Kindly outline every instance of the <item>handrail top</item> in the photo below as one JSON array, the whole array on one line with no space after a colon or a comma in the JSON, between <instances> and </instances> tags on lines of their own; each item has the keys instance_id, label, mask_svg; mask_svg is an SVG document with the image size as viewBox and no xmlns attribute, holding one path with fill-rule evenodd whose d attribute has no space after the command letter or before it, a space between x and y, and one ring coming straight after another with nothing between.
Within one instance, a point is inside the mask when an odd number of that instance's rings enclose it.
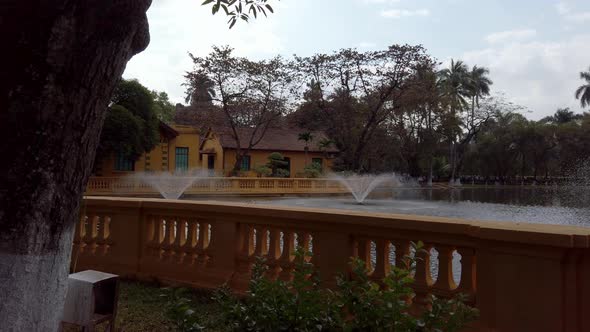
<instances>
[{"instance_id":1,"label":"handrail top","mask_svg":"<svg viewBox=\"0 0 590 332\"><path fill-rule=\"evenodd\" d=\"M390 230L394 229L412 232L434 233L465 237L474 240L492 240L568 248L590 248L590 228L577 226L537 224L518 222L509 222L468 220L456 218L378 213L358 211L300 207L282 206L233 202L207 201L172 200L152 198L92 197L85 197L85 204L87 208L104 207L139 209L170 210L169 215L190 212L206 213L217 217L230 216L250 217L261 223L288 221L301 222L308 219L313 225L326 227L343 226L371 229L384 228Z\"/></svg>"},{"instance_id":2,"label":"handrail top","mask_svg":"<svg viewBox=\"0 0 590 332\"><path fill-rule=\"evenodd\" d=\"M181 175L177 178L189 178L187 177L195 178L217 180L288 180L286 181L304 180L316 181L317 180L324 181L328 180L333 181L339 181L336 179L327 177L315 178L289 178L267 177L224 177L216 176L212 177L206 176L199 176ZM102 176L94 176L90 177L90 180L109 180L132 179L138 175L130 174L129 175L104 177ZM157 175L159 173L154 173L153 175ZM145 173L151 175L150 173Z\"/></svg>"}]
</instances>

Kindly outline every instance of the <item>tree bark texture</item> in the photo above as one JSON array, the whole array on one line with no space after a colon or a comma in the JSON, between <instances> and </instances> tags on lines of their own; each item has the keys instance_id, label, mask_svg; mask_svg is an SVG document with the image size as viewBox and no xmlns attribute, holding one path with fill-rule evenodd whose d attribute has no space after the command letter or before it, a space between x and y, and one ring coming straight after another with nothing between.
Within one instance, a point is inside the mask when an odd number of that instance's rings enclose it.
<instances>
[{"instance_id":1,"label":"tree bark texture","mask_svg":"<svg viewBox=\"0 0 590 332\"><path fill-rule=\"evenodd\" d=\"M115 85L122 74L128 60L149 45L149 34L146 12L152 0L1 0L0 5L0 38L3 50L0 54L0 206L0 325L0 331L57 331L63 307L70 259L73 227L79 216L80 203L92 166L107 105Z\"/></svg>"}]
</instances>

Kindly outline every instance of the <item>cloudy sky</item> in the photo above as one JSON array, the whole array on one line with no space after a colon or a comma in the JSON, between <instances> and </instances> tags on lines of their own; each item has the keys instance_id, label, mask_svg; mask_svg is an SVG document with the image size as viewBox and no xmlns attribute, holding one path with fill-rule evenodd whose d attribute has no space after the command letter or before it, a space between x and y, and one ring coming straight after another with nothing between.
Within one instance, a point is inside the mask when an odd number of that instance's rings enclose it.
<instances>
[{"instance_id":1,"label":"cloudy sky","mask_svg":"<svg viewBox=\"0 0 590 332\"><path fill-rule=\"evenodd\" d=\"M210 8L200 6L201 0L155 0L148 13L152 40L148 49L131 60L123 77L137 78L149 88L167 92L175 103L184 100L183 74L192 68L188 52L205 56L213 45L230 45L235 48L237 54L259 59L276 55L310 55L317 52L329 52L342 48L355 47L361 50L379 49L395 43L423 44L440 62L447 63L452 58L464 60L468 65L486 66L490 69L494 92L503 93L512 101L526 107L530 118L537 119L553 113L559 107L570 107L577 112L583 111L573 96L575 89L580 85L579 72L590 67L590 1L584 0L555 1L545 0L290 0L274 1L275 14L248 24L237 24L232 30L228 30L224 17L210 15Z\"/></svg>"}]
</instances>

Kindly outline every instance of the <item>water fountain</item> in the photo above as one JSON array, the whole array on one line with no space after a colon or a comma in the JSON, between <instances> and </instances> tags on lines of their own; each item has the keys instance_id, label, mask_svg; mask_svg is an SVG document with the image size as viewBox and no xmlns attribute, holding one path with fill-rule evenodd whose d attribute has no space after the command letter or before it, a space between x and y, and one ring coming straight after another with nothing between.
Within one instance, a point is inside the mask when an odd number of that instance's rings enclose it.
<instances>
[{"instance_id":1,"label":"water fountain","mask_svg":"<svg viewBox=\"0 0 590 332\"><path fill-rule=\"evenodd\" d=\"M362 175L356 174L350 175L332 175L331 178L337 180L349 190L358 204L363 204L369 194L380 185L387 183L397 184L398 180L394 174L383 174L379 175L363 174Z\"/></svg>"},{"instance_id":2,"label":"water fountain","mask_svg":"<svg viewBox=\"0 0 590 332\"><path fill-rule=\"evenodd\" d=\"M179 199L188 188L197 181L207 180L207 172L201 171L192 171L190 172L178 172L174 173L162 172L157 173L151 172L138 173L133 175L134 178L144 183L149 185L154 189L160 193L163 198L168 199Z\"/></svg>"}]
</instances>

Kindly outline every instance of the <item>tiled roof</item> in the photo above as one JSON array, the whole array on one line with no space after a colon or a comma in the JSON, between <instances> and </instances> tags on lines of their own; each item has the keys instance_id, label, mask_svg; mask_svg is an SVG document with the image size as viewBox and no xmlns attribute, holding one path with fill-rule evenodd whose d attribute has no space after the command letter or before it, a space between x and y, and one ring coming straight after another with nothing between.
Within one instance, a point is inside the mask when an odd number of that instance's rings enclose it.
<instances>
[{"instance_id":1,"label":"tiled roof","mask_svg":"<svg viewBox=\"0 0 590 332\"><path fill-rule=\"evenodd\" d=\"M305 129L297 128L269 128L260 142L254 146L253 150L291 151L304 151L305 146L305 142L299 139L299 134L307 132ZM223 148L235 149L237 145L230 128L218 128L212 130L218 137ZM326 139L326 135L320 132L312 132L313 139L308 146L310 152L339 152L333 145L324 150L320 149L319 144L322 140ZM238 132L241 148L247 148L251 136L254 128L239 128ZM261 137L257 134L254 141Z\"/></svg>"},{"instance_id":2,"label":"tiled roof","mask_svg":"<svg viewBox=\"0 0 590 332\"><path fill-rule=\"evenodd\" d=\"M160 130L164 135L165 136L170 139L177 137L179 134L179 132L175 129L169 125L163 122L164 121L159 121L159 128Z\"/></svg>"}]
</instances>

